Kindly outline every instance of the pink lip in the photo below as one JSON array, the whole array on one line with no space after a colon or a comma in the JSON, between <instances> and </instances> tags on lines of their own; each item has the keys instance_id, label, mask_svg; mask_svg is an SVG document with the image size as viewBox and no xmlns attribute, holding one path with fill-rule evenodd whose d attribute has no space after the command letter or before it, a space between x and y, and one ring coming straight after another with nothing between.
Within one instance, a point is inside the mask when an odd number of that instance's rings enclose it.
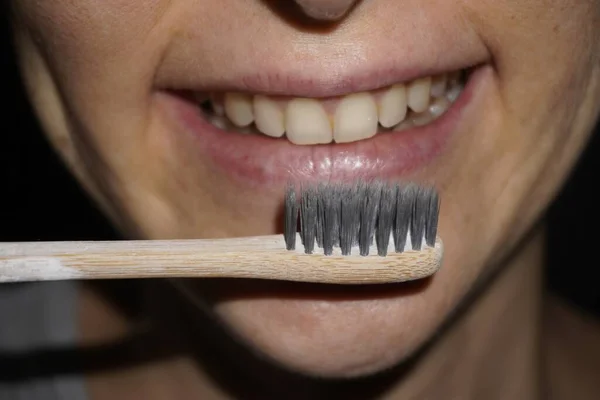
<instances>
[{"instance_id":1,"label":"pink lip","mask_svg":"<svg viewBox=\"0 0 600 400\"><path fill-rule=\"evenodd\" d=\"M409 82L415 79L442 74L448 71L458 71L466 68L464 60L458 59L454 61L446 59L444 64L426 66L408 65L401 67L394 65L387 68L368 69L364 71L353 69L346 71L340 71L333 67L327 67L323 65L302 64L297 70L288 70L284 73L270 70L267 66L255 68L262 73L254 74L241 74L236 78L213 78L208 85L193 85L184 88L200 92L221 91L259 93L284 96L317 98L326 97L335 97L363 91L370 91L390 86L399 82Z\"/></svg>"},{"instance_id":2,"label":"pink lip","mask_svg":"<svg viewBox=\"0 0 600 400\"><path fill-rule=\"evenodd\" d=\"M191 133L200 153L204 154L218 169L241 184L261 187L278 186L291 181L338 181L388 177L405 175L425 166L442 153L450 137L455 130L483 75L483 67L474 70L462 94L446 113L429 125L409 129L405 131L379 134L370 139L346 144L336 144L305 146L294 145L285 139L275 139L264 136L222 131L205 120L195 104L175 94L167 93L165 103L169 112L183 129Z\"/></svg>"}]
</instances>

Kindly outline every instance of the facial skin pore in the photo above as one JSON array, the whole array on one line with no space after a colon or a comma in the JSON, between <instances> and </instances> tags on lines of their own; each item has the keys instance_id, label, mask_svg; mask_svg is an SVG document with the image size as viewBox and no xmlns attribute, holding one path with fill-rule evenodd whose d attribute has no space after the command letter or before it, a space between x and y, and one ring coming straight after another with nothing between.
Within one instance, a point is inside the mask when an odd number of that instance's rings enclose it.
<instances>
[{"instance_id":1,"label":"facial skin pore","mask_svg":"<svg viewBox=\"0 0 600 400\"><path fill-rule=\"evenodd\" d=\"M203 282L196 295L206 298L220 317L248 343L283 365L312 375L346 377L376 372L401 362L426 342L479 281L503 263L540 217L566 177L590 136L600 108L600 3L592 0L460 0L376 0L360 2L331 27L314 29L296 23L261 1L235 0L202 1L186 0L58 0L50 1L21 0L12 2L19 59L32 104L50 141L80 182L94 197L116 226L132 238L215 238L276 233L281 187L241 181L216 163L175 116L172 89L227 91L228 85L252 87L261 81L266 92L292 91L296 77L329 88L359 86L375 73L382 76L404 68L418 72L447 65L476 67L469 96L442 151L420 168L398 172L398 178L435 183L443 200L439 232L446 246L444 266L434 278L410 290L403 286L368 293L251 282ZM513 283L524 277L515 273Z\"/></svg>"}]
</instances>

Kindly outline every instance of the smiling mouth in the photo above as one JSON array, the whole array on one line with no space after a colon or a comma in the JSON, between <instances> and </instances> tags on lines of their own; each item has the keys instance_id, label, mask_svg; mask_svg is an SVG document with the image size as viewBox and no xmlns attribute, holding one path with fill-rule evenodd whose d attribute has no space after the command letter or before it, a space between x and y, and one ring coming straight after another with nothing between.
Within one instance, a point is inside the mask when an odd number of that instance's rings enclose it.
<instances>
[{"instance_id":1,"label":"smiling mouth","mask_svg":"<svg viewBox=\"0 0 600 400\"><path fill-rule=\"evenodd\" d=\"M178 129L190 132L197 149L219 170L242 185L280 188L283 183L291 181L313 182L324 181L346 181L367 178L397 177L408 174L425 165L440 153L461 119L463 109L468 106L484 66L423 77L378 89L332 97L311 98L249 93L239 91L223 92L194 91L166 92L167 108L177 124Z\"/></svg>"},{"instance_id":2,"label":"smiling mouth","mask_svg":"<svg viewBox=\"0 0 600 400\"><path fill-rule=\"evenodd\" d=\"M285 138L295 145L310 145L336 143L347 143L368 139L379 133L400 131L429 124L444 114L458 98L464 89L466 70L430 77L425 77L368 92L355 93L333 98L299 98L230 92L222 94L216 93L207 94L195 93L194 98L200 107L204 116L212 125L221 130L246 134L260 134L275 138Z\"/></svg>"}]
</instances>

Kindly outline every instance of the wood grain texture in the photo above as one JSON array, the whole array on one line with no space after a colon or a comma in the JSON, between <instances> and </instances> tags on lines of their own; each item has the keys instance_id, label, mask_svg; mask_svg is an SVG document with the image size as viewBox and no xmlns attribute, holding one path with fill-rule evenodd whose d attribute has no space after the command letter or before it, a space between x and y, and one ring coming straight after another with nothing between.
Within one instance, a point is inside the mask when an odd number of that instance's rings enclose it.
<instances>
[{"instance_id":1,"label":"wood grain texture","mask_svg":"<svg viewBox=\"0 0 600 400\"><path fill-rule=\"evenodd\" d=\"M305 255L302 249L287 251L282 235L209 240L115 241L0 243L0 282L150 278L247 278L337 284L364 284L402 282L425 278L434 274L441 267L443 255L443 244L439 236L434 247L424 247L421 251L391 252L385 257L378 256L374 246L368 256L353 255L343 256L339 252L329 256L318 254Z\"/></svg>"}]
</instances>

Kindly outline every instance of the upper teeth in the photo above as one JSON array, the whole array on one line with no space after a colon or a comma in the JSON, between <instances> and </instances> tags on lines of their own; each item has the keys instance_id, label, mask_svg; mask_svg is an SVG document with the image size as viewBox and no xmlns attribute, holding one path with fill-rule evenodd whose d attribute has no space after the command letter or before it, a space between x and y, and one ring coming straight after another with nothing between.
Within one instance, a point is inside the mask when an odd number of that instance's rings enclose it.
<instances>
[{"instance_id":1,"label":"upper teeth","mask_svg":"<svg viewBox=\"0 0 600 400\"><path fill-rule=\"evenodd\" d=\"M317 100L313 99L296 98L289 101L285 110L285 130L288 138L292 143L301 144L312 144L329 143L332 139L332 128L331 123L323 107ZM272 132L262 132L270 136Z\"/></svg>"},{"instance_id":2,"label":"upper teeth","mask_svg":"<svg viewBox=\"0 0 600 400\"><path fill-rule=\"evenodd\" d=\"M252 95L240 93L226 93L221 100L211 96L212 107L215 112L210 117L211 122L220 128L247 128L242 131L251 131L253 122L256 129L266 135L273 137L281 137L285 134L289 141L295 144L323 144L333 142L350 142L372 137L378 132L379 126L395 130L401 130L413 126L421 126L429 123L444 113L459 96L463 88L459 72L454 74L420 78L406 84L397 84L382 90L350 94L341 98L324 100L305 98L282 99L261 95Z\"/></svg>"}]
</instances>

